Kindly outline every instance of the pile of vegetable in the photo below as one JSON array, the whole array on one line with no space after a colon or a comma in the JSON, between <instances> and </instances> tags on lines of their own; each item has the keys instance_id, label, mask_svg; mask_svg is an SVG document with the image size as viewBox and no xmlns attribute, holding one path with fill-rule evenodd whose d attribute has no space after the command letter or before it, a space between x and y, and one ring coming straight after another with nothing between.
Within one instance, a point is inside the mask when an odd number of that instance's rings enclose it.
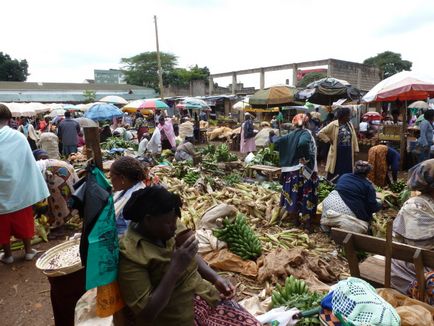
<instances>
[{"instance_id":1,"label":"pile of vegetable","mask_svg":"<svg viewBox=\"0 0 434 326\"><path fill-rule=\"evenodd\" d=\"M219 229L215 229L213 233L218 239L224 241L228 244L229 250L246 260L251 259L253 260L260 256L262 252L261 244L258 238L252 229L248 224L244 214L237 214L234 221L232 222L227 218L223 220L223 227Z\"/></svg>"},{"instance_id":2,"label":"pile of vegetable","mask_svg":"<svg viewBox=\"0 0 434 326\"><path fill-rule=\"evenodd\" d=\"M106 150L110 150L114 148L132 148L137 151L138 145L138 144L134 142L130 141L127 141L120 137L109 137L105 142L101 143L101 148Z\"/></svg>"},{"instance_id":3,"label":"pile of vegetable","mask_svg":"<svg viewBox=\"0 0 434 326\"><path fill-rule=\"evenodd\" d=\"M242 182L243 180L242 176L238 173L233 172L223 177L224 180L226 185L231 186L235 186L233 185L238 184Z\"/></svg>"},{"instance_id":4,"label":"pile of vegetable","mask_svg":"<svg viewBox=\"0 0 434 326\"><path fill-rule=\"evenodd\" d=\"M214 144L209 144L199 150L200 153L204 156L204 160L210 162L228 162L237 161L238 157L234 154L230 152L228 145L224 143L217 146L217 148Z\"/></svg>"},{"instance_id":5,"label":"pile of vegetable","mask_svg":"<svg viewBox=\"0 0 434 326\"><path fill-rule=\"evenodd\" d=\"M252 164L266 165L273 166L279 166L279 152L274 150L274 144L273 146L272 144L267 147L265 147L261 149L256 153L254 158L251 163Z\"/></svg>"},{"instance_id":6,"label":"pile of vegetable","mask_svg":"<svg viewBox=\"0 0 434 326\"><path fill-rule=\"evenodd\" d=\"M319 183L318 188L318 198L319 202L321 202L334 190L335 186L330 182L326 180L322 179Z\"/></svg>"},{"instance_id":7,"label":"pile of vegetable","mask_svg":"<svg viewBox=\"0 0 434 326\"><path fill-rule=\"evenodd\" d=\"M200 177L200 173L196 171L191 170L187 172L183 178L183 179L189 186L193 186L197 181Z\"/></svg>"},{"instance_id":8,"label":"pile of vegetable","mask_svg":"<svg viewBox=\"0 0 434 326\"><path fill-rule=\"evenodd\" d=\"M289 308L295 307L301 311L305 311L314 308L319 307L322 299L325 295L315 292L310 292L305 282L296 278L291 275L286 280L284 285L277 284L272 293L272 307L276 308L281 306L285 306ZM308 318L304 318L296 325L304 325L319 324L319 320L318 317L310 317Z\"/></svg>"},{"instance_id":9,"label":"pile of vegetable","mask_svg":"<svg viewBox=\"0 0 434 326\"><path fill-rule=\"evenodd\" d=\"M395 193L401 193L406 187L406 183L402 180L398 180L397 182L393 183L389 186L390 190Z\"/></svg>"}]
</instances>

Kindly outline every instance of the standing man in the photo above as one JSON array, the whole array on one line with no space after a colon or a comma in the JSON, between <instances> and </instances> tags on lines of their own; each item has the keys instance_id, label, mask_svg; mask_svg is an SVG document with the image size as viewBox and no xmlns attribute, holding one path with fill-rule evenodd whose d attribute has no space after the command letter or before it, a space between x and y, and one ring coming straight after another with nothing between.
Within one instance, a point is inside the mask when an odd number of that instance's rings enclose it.
<instances>
[{"instance_id":1,"label":"standing man","mask_svg":"<svg viewBox=\"0 0 434 326\"><path fill-rule=\"evenodd\" d=\"M10 110L4 105L0 103L0 243L3 247L4 253L0 255L0 262L7 264L11 264L14 260L10 245L10 239L12 235L23 240L25 251L25 260L32 260L37 252L31 248L31 240L34 235L34 219L32 205L48 197L50 194L46 184L33 156L31 149L27 144L27 139L23 134L9 127L8 123L12 116Z\"/></svg>"},{"instance_id":2,"label":"standing man","mask_svg":"<svg viewBox=\"0 0 434 326\"><path fill-rule=\"evenodd\" d=\"M58 131L58 136L63 145L63 155L68 156L72 153L76 153L78 145L78 135L80 131L80 127L79 123L71 118L71 114L68 110L65 113L65 119L59 124Z\"/></svg>"}]
</instances>

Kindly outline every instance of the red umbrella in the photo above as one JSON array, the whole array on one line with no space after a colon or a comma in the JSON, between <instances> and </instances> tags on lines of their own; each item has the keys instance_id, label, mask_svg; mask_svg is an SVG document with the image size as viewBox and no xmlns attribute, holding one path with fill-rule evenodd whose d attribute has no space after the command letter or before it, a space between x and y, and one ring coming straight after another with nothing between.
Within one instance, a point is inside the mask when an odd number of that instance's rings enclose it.
<instances>
[{"instance_id":1,"label":"red umbrella","mask_svg":"<svg viewBox=\"0 0 434 326\"><path fill-rule=\"evenodd\" d=\"M367 121L382 120L382 117L380 113L376 112L368 112L364 114L362 118L366 118L369 120Z\"/></svg>"},{"instance_id":2,"label":"red umbrella","mask_svg":"<svg viewBox=\"0 0 434 326\"><path fill-rule=\"evenodd\" d=\"M429 97L434 97L434 83L413 76L409 76L388 86L381 90L378 94L376 100L379 101L389 102L398 100L402 101L409 100L424 100Z\"/></svg>"}]
</instances>

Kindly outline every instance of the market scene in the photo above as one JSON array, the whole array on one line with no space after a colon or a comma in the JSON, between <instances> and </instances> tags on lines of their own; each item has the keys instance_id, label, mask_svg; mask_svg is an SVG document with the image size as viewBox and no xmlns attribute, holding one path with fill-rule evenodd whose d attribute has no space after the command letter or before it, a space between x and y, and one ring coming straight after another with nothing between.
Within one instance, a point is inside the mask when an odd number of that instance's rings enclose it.
<instances>
[{"instance_id":1,"label":"market scene","mask_svg":"<svg viewBox=\"0 0 434 326\"><path fill-rule=\"evenodd\" d=\"M0 287L0 316L4 325L108 326L115 325L281 325L434 325L434 78L409 56L373 46L370 57L345 56L324 50L322 56L345 59L287 59L285 64L258 64L231 66L225 70L194 65L181 69L174 51L163 43L169 39L159 25L168 24L168 16L160 15L148 15L149 39L135 52L124 52L119 69L93 69L93 78L80 83L65 78L42 83L31 77L32 61L14 59L12 46L0 54Z\"/></svg>"}]
</instances>

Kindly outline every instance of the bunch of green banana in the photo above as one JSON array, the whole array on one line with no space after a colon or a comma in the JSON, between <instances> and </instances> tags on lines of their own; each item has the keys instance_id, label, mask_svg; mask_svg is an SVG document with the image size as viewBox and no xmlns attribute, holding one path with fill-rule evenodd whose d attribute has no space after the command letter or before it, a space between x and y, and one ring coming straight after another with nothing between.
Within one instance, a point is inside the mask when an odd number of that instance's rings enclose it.
<instances>
[{"instance_id":1,"label":"bunch of green banana","mask_svg":"<svg viewBox=\"0 0 434 326\"><path fill-rule=\"evenodd\" d=\"M401 180L397 180L397 182L393 183L389 186L390 190L395 193L399 193L403 191L406 187L406 183L403 180L399 179Z\"/></svg>"},{"instance_id":2,"label":"bunch of green banana","mask_svg":"<svg viewBox=\"0 0 434 326\"><path fill-rule=\"evenodd\" d=\"M245 260L250 259L254 259L261 255L262 251L261 244L258 238L251 228L247 223L245 216L239 213L233 222L226 218L223 222L223 228L214 230L214 235L220 240L224 241L228 244L229 250L238 255Z\"/></svg>"},{"instance_id":3,"label":"bunch of green banana","mask_svg":"<svg viewBox=\"0 0 434 326\"><path fill-rule=\"evenodd\" d=\"M291 300L294 295L300 295L304 294L308 292L308 288L305 282L296 278L292 275L286 278L284 286L277 284L275 289L272 294L272 301L273 307L277 307L287 305L287 302Z\"/></svg>"},{"instance_id":4,"label":"bunch of green banana","mask_svg":"<svg viewBox=\"0 0 434 326\"><path fill-rule=\"evenodd\" d=\"M183 179L189 186L193 186L199 178L201 173L194 171L191 170L187 172L183 178Z\"/></svg>"}]
</instances>

